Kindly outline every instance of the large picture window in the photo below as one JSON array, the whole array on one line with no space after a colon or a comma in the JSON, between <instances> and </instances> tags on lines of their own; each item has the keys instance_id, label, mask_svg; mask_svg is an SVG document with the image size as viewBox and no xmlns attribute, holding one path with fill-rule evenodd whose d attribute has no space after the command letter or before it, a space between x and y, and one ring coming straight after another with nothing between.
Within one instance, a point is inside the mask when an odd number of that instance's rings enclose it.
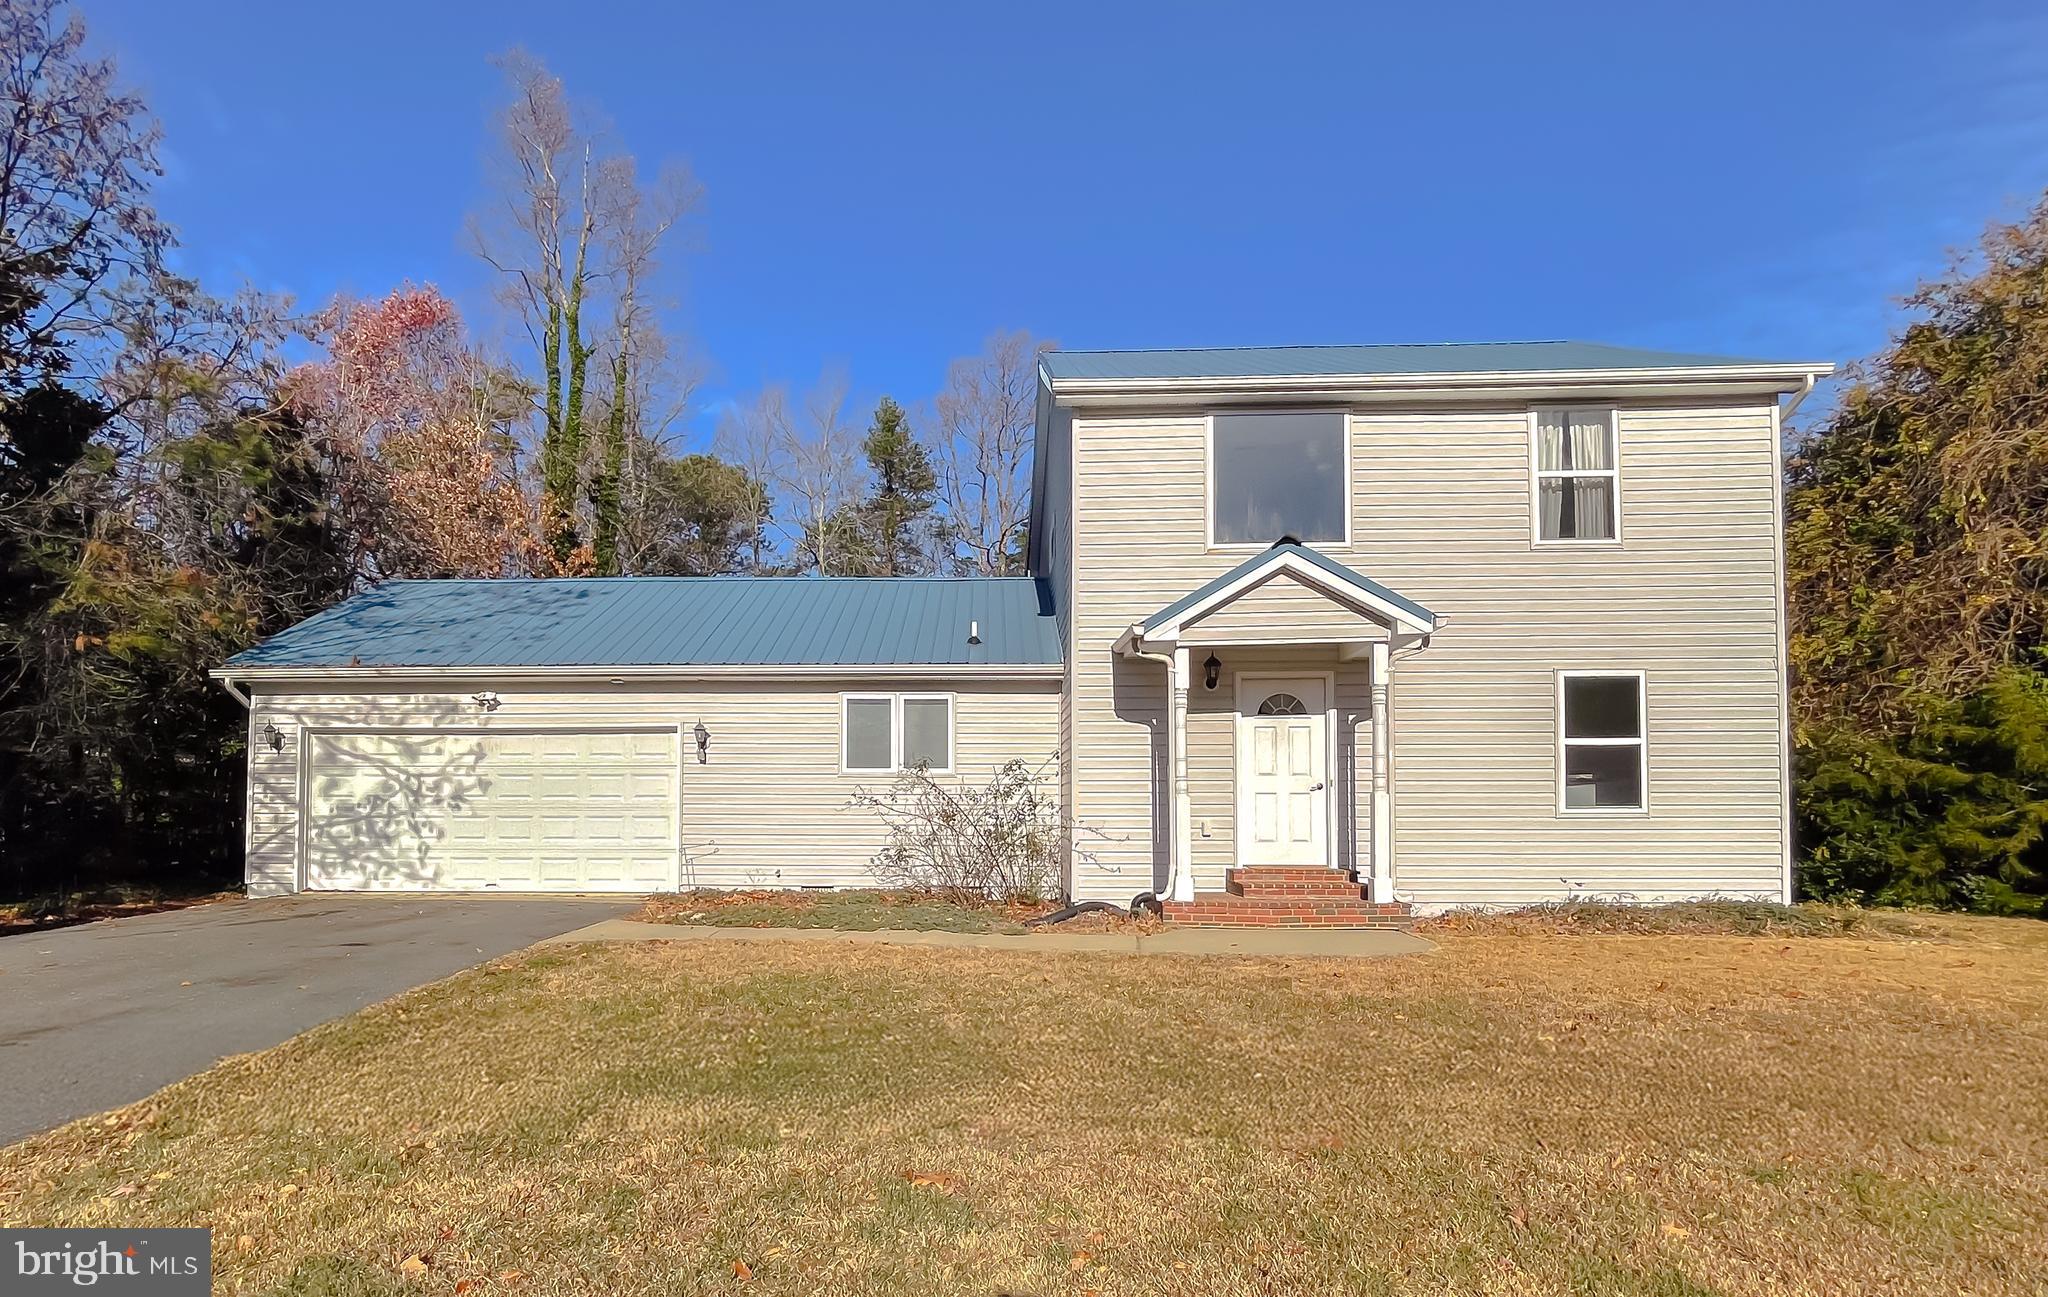
<instances>
[{"instance_id":1,"label":"large picture window","mask_svg":"<svg viewBox=\"0 0 2048 1297\"><path fill-rule=\"evenodd\" d=\"M932 773L949 773L953 766L953 697L945 694L848 694L842 696L842 769L850 773L890 773L921 767Z\"/></svg>"},{"instance_id":2,"label":"large picture window","mask_svg":"<svg viewBox=\"0 0 2048 1297\"><path fill-rule=\"evenodd\" d=\"M1537 411L1533 420L1537 537L1542 542L1609 541L1618 539L1618 471L1613 410L1574 408Z\"/></svg>"},{"instance_id":3,"label":"large picture window","mask_svg":"<svg viewBox=\"0 0 2048 1297\"><path fill-rule=\"evenodd\" d=\"M1567 672L1559 675L1560 741L1560 809L1565 812L1641 811L1646 808L1647 765L1644 676L1638 672Z\"/></svg>"},{"instance_id":4,"label":"large picture window","mask_svg":"<svg viewBox=\"0 0 2048 1297\"><path fill-rule=\"evenodd\" d=\"M1349 503L1351 495L1348 459L1349 416L1341 412L1264 412L1219 414L1212 417L1209 467L1211 545L1270 545L1286 536L1305 542L1346 543L1349 538Z\"/></svg>"}]
</instances>

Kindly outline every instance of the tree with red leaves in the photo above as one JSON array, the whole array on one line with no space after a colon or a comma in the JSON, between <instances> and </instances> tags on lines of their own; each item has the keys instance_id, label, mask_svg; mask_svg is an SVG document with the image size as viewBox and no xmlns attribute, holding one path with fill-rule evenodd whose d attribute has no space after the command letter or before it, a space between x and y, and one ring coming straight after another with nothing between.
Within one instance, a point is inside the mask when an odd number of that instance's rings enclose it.
<instances>
[{"instance_id":1,"label":"tree with red leaves","mask_svg":"<svg viewBox=\"0 0 2048 1297\"><path fill-rule=\"evenodd\" d=\"M292 411L331 441L336 458L352 466L343 509L375 576L499 576L526 568L535 555L535 508L519 478L513 425L526 409L528 397L516 378L489 362L468 342L457 308L436 288L405 285L378 301L337 301L314 319L314 333L325 343L328 357L294 369L285 387Z\"/></svg>"}]
</instances>

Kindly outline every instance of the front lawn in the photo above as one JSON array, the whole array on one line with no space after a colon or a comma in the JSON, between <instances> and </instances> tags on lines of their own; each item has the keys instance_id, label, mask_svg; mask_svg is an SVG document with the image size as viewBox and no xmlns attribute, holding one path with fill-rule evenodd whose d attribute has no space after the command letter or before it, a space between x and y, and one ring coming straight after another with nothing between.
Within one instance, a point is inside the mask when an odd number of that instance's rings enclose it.
<instances>
[{"instance_id":1,"label":"front lawn","mask_svg":"<svg viewBox=\"0 0 2048 1297\"><path fill-rule=\"evenodd\" d=\"M1245 960L870 947L652 945L556 949L507 959L204 1074L132 1108L0 1151L0 1224L212 1224L222 1292L304 1294L517 1293L1030 1294L1555 1293L1728 1294L1960 1292L2035 1295L2048 1268L2048 963L2030 925L1977 921L1970 941L1448 934L1435 954L1387 960Z\"/></svg>"}]
</instances>

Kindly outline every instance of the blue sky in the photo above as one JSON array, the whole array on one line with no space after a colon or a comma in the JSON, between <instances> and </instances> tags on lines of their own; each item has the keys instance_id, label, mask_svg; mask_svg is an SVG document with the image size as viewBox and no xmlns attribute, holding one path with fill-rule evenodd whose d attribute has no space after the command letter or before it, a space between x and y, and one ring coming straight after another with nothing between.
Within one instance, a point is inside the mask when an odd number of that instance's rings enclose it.
<instances>
[{"instance_id":1,"label":"blue sky","mask_svg":"<svg viewBox=\"0 0 2048 1297\"><path fill-rule=\"evenodd\" d=\"M246 281L317 304L337 292L377 294L406 279L439 283L487 334L497 329L486 272L465 249L464 216L483 200L483 156L501 87L490 54L523 44L604 112L642 165L685 157L706 188L670 321L712 365L704 408L768 381L808 382L826 365L845 368L858 395L920 400L992 329L1019 326L1077 348L1559 338L1786 359L1853 359L1877 349L1897 320L1896 299L1995 218L2018 215L2048 183L2048 11L2037 4L1808 3L1590 6L1502 5L775 4L277 3L84 0L89 29L164 121L169 169L158 206L181 229L186 266L219 291Z\"/></svg>"}]
</instances>

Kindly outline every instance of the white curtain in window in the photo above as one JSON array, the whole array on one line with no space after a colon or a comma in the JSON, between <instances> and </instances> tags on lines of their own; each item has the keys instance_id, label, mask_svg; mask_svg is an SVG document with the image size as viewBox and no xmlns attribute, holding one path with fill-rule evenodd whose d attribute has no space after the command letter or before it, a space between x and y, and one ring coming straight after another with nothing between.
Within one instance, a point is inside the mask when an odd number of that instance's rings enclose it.
<instances>
[{"instance_id":1,"label":"white curtain in window","mask_svg":"<svg viewBox=\"0 0 2048 1297\"><path fill-rule=\"evenodd\" d=\"M1570 467L1574 469L1606 470L1613 467L1607 415L1604 411L1575 410L1567 413L1570 423Z\"/></svg>"},{"instance_id":2,"label":"white curtain in window","mask_svg":"<svg viewBox=\"0 0 2048 1297\"><path fill-rule=\"evenodd\" d=\"M1538 415L1537 466L1540 471L1548 472L1559 471L1566 467L1564 456L1564 436L1566 413L1561 411L1543 411Z\"/></svg>"}]
</instances>

